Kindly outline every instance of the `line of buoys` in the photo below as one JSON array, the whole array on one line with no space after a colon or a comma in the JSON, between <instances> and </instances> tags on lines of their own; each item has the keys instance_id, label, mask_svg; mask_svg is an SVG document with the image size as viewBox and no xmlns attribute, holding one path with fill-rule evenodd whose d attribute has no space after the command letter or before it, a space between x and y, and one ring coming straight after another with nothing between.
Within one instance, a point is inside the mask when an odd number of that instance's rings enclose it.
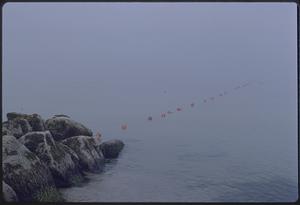
<instances>
[{"instance_id":1,"label":"line of buoys","mask_svg":"<svg viewBox=\"0 0 300 205\"><path fill-rule=\"evenodd\" d=\"M252 83L248 82L241 85L239 85L233 88L233 90L238 90L245 87L249 86ZM203 99L202 103L207 103L208 101L209 100L214 101L216 97L212 96L211 97ZM164 112L160 114L161 118L166 118L167 114L172 114L173 112L169 110L166 113ZM222 97L228 94L230 92L226 91L224 91L218 94L219 97ZM121 127L122 130L127 130L128 126L127 124L122 124ZM176 110L178 112L182 111L184 109L181 107L177 107ZM148 116L147 120L152 122L153 118L152 116ZM193 101L191 104L190 102L190 106L192 109L195 105L195 103ZM261 85L264 83L262 82L256 82ZM168 92L164 91L165 94Z\"/></svg>"}]
</instances>

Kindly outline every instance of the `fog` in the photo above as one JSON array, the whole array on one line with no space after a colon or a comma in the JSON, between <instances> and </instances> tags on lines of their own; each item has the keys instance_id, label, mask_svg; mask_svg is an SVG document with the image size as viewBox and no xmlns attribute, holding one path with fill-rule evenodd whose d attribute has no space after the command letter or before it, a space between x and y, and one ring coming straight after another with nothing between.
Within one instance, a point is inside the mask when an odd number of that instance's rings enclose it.
<instances>
[{"instance_id":1,"label":"fog","mask_svg":"<svg viewBox=\"0 0 300 205\"><path fill-rule=\"evenodd\" d=\"M95 132L99 130L107 138L134 138L148 143L144 150L140 153L144 160L154 160L155 154L149 150L159 142L157 153L175 153L174 146L169 142L190 144L190 149L205 151L208 146L217 153L231 151L240 157L238 163L249 159L249 166L254 168L257 159L270 164L262 169L267 173L275 168L279 171L275 175L285 176L297 184L297 17L297 5L293 3L25 3L6 3L3 8L3 62L2 67L3 115L10 112L38 113L46 119L56 114L66 114L89 127ZM204 105L202 100L228 90L228 95L216 99ZM162 120L160 114L169 110L175 111L178 106L184 107L182 112L175 113ZM235 92L234 87L251 81L252 85ZM128 130L124 131L120 129L122 123L128 123ZM171 158L161 157L161 166ZM158 197L140 195L147 199L163 199ZM153 122L147 122L147 116L153 116ZM194 108L188 107L192 102L196 103ZM117 199L133 199L113 196ZM206 174L212 172L207 167ZM221 175L223 179L230 175Z\"/></svg>"}]
</instances>

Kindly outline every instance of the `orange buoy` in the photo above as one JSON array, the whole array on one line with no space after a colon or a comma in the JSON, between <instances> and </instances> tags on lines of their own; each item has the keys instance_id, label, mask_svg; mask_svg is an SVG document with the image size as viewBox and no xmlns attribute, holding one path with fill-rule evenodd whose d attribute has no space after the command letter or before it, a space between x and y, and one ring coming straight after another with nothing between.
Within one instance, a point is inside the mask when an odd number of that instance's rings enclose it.
<instances>
[{"instance_id":1,"label":"orange buoy","mask_svg":"<svg viewBox=\"0 0 300 205\"><path fill-rule=\"evenodd\" d=\"M128 129L127 128L127 124L123 124L122 126L121 124L121 129L124 130Z\"/></svg>"}]
</instances>

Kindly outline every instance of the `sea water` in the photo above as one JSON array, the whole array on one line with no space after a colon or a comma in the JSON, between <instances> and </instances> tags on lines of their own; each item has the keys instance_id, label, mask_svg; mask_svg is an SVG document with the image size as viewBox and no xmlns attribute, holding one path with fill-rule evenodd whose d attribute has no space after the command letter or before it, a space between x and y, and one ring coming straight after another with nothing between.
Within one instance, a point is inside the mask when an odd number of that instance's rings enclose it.
<instances>
[{"instance_id":1,"label":"sea water","mask_svg":"<svg viewBox=\"0 0 300 205\"><path fill-rule=\"evenodd\" d=\"M132 121L127 130L106 138L118 138L124 141L125 146L119 157L106 164L104 172L100 174L88 174L90 181L82 186L63 189L63 194L67 201L104 202L288 202L296 201L298 197L297 179L297 122L295 108L296 102L293 102L288 94L283 94L284 89L276 89L266 83L262 86L254 85L237 90L231 89L227 95L221 96L216 95L215 99L204 103L203 101L195 102L195 106L182 105L183 111L170 114L161 119L158 112L151 122L141 116L132 116ZM283 102L290 102L290 107L285 107ZM279 99L274 93L287 97Z\"/></svg>"}]
</instances>

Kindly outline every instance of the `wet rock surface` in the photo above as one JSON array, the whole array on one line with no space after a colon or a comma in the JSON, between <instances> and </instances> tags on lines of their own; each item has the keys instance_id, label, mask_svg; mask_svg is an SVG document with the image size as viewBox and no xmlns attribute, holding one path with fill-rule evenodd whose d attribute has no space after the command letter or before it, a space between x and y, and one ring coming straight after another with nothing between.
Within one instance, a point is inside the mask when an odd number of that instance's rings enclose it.
<instances>
[{"instance_id":1,"label":"wet rock surface","mask_svg":"<svg viewBox=\"0 0 300 205\"><path fill-rule=\"evenodd\" d=\"M2 122L2 162L3 180L2 184L4 201L34 201L57 202L64 200L56 187L65 187L76 186L86 180L85 176L86 172L90 172L97 173L103 171L105 164L105 159L116 158L124 147L124 143L119 140L111 140L104 142L96 141L91 130L80 123L73 120L68 116L61 114L55 116L45 121L37 114L25 114L13 112L7 114L7 121Z\"/></svg>"},{"instance_id":2,"label":"wet rock surface","mask_svg":"<svg viewBox=\"0 0 300 205\"><path fill-rule=\"evenodd\" d=\"M30 131L44 131L45 129L45 125L44 121L41 116L35 113L30 115L29 114L25 114L13 112L9 113L7 113L7 117L8 121L13 121L18 119L22 119L27 121L29 124L31 130ZM29 131L25 132L25 133L29 132Z\"/></svg>"},{"instance_id":3,"label":"wet rock surface","mask_svg":"<svg viewBox=\"0 0 300 205\"><path fill-rule=\"evenodd\" d=\"M75 153L79 156L79 163L82 169L85 170L93 172L96 171L100 171L103 169L104 163L104 159L103 155L98 155L100 154L96 151L94 138L89 136L76 136L69 138L62 141L62 143L66 145L76 152Z\"/></svg>"},{"instance_id":4,"label":"wet rock surface","mask_svg":"<svg viewBox=\"0 0 300 205\"><path fill-rule=\"evenodd\" d=\"M14 190L7 184L3 181L2 182L2 190L3 198L5 202L17 202L18 200L18 198Z\"/></svg>"},{"instance_id":5,"label":"wet rock surface","mask_svg":"<svg viewBox=\"0 0 300 205\"><path fill-rule=\"evenodd\" d=\"M27 148L38 156L42 162L46 164L49 168L54 178L57 187L66 187L70 186L74 184L74 179L83 179L82 175L79 168L78 163L73 161L75 153L70 154L70 151L62 144L58 142L55 142L50 132L48 131L41 132L32 132L28 133L20 138L19 141L27 147Z\"/></svg>"},{"instance_id":6,"label":"wet rock surface","mask_svg":"<svg viewBox=\"0 0 300 205\"><path fill-rule=\"evenodd\" d=\"M75 121L68 117L60 116L58 117L54 117L47 120L46 121L46 126L49 131L50 129L50 131L52 135L55 140L62 140L66 139L70 137L83 135L88 136L92 136L93 134L91 130L80 123Z\"/></svg>"},{"instance_id":7,"label":"wet rock surface","mask_svg":"<svg viewBox=\"0 0 300 205\"><path fill-rule=\"evenodd\" d=\"M22 144L13 136L6 135L2 137L2 157L3 179L16 193L20 201L30 201L35 200L35 198L38 193L51 187L55 187L53 176L47 166L41 162L39 158Z\"/></svg>"},{"instance_id":8,"label":"wet rock surface","mask_svg":"<svg viewBox=\"0 0 300 205\"><path fill-rule=\"evenodd\" d=\"M120 140L111 140L104 142L101 144L100 144L98 149L101 150L105 158L116 158L120 155L119 154L123 148L124 147L124 143Z\"/></svg>"},{"instance_id":9,"label":"wet rock surface","mask_svg":"<svg viewBox=\"0 0 300 205\"><path fill-rule=\"evenodd\" d=\"M3 123L2 122L2 126L4 131L4 133L2 134L11 135L17 138L21 138L20 137L28 132L32 131L32 129L29 123L26 119L22 118L16 118L9 120Z\"/></svg>"}]
</instances>

